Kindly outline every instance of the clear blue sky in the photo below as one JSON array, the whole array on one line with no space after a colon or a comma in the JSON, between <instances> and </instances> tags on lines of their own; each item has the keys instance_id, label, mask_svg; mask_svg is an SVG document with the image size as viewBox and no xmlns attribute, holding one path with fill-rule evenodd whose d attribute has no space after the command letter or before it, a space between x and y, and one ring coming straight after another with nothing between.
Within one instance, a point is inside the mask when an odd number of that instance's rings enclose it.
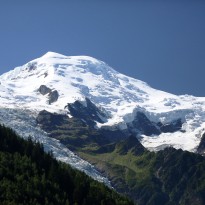
<instances>
[{"instance_id":1,"label":"clear blue sky","mask_svg":"<svg viewBox=\"0 0 205 205\"><path fill-rule=\"evenodd\" d=\"M168 1L164 0L141 1L135 0L34 0L0 0L0 74L12 69L42 55L48 51L52 51L68 55L89 55L104 61L116 70L125 74L147 82L152 87L177 94L189 94L197 96L205 96L205 0L172 0Z\"/></svg>"}]
</instances>

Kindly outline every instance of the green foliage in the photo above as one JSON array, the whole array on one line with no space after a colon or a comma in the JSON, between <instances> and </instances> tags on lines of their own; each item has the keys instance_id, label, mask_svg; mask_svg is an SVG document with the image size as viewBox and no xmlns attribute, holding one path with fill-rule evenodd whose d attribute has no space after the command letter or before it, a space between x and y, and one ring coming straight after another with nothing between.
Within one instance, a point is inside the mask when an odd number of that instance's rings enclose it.
<instances>
[{"instance_id":1,"label":"green foliage","mask_svg":"<svg viewBox=\"0 0 205 205\"><path fill-rule=\"evenodd\" d=\"M123 205L133 204L128 199L118 194L104 185L92 179L83 173L73 169L66 164L59 162L52 157L52 154L45 153L41 144L32 142L32 139L24 140L16 136L16 135L12 130L0 125L0 204L5 205L11 204L32 205L38 205L42 204L49 205L61 204L65 205L74 204L83 205L87 204L92 205L100 204Z\"/></svg>"},{"instance_id":2,"label":"green foliage","mask_svg":"<svg viewBox=\"0 0 205 205\"><path fill-rule=\"evenodd\" d=\"M126 138L125 142L121 142L116 144L112 152L96 152L93 154L89 152L80 152L80 155L92 163L94 163L100 170L105 172L109 177L111 179L114 186L118 191L123 193L126 192L129 196L135 200L136 204L143 205L147 204L151 205L166 205L170 204L193 205L191 204L201 205L205 204L205 160L202 156L192 153L172 148L167 148L156 153L147 151L141 152L137 154L133 150L133 146L127 146L128 143ZM103 150L106 150L105 146Z\"/></svg>"}]
</instances>

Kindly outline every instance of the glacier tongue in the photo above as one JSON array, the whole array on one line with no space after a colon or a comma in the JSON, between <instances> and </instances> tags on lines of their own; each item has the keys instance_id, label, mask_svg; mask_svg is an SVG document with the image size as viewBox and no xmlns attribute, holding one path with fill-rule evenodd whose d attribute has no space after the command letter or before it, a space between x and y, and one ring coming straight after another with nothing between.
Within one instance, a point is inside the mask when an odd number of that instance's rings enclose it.
<instances>
[{"instance_id":1,"label":"glacier tongue","mask_svg":"<svg viewBox=\"0 0 205 205\"><path fill-rule=\"evenodd\" d=\"M45 152L53 151L52 152L55 158L61 161L71 165L71 166L80 170L84 172L88 175L97 180L106 184L106 185L111 187L110 181L106 178L101 175L95 168L95 167L86 161L83 160L72 152L57 140L52 138L48 137L47 133L43 131L37 126L36 121L36 113L29 111L30 110L16 109L0 108L0 123L3 124L8 127L12 128L15 132L21 136L26 139L30 136L34 141L38 141L43 144Z\"/></svg>"}]
</instances>

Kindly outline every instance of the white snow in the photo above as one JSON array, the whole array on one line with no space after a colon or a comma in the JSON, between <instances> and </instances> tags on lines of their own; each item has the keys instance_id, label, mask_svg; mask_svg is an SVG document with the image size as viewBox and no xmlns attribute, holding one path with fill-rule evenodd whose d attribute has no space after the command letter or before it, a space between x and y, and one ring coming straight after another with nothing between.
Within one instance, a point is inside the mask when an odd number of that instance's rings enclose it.
<instances>
[{"instance_id":1,"label":"white snow","mask_svg":"<svg viewBox=\"0 0 205 205\"><path fill-rule=\"evenodd\" d=\"M195 150L200 140L201 135L205 125L205 98L186 95L179 96L154 89L144 82L121 74L113 69L105 63L94 58L86 56L66 56L52 52L48 52L43 56L13 70L0 76L0 107L5 108L12 108L27 109L36 112L45 109L51 112L58 112L66 113L65 106L69 103L79 100L86 106L85 97L89 98L94 104L105 109L111 117L108 120L105 124L98 123L98 127L114 125L122 129L126 129L126 123L133 120L137 111L143 111L150 120L156 122L168 123L179 118L183 120L183 127L184 133L180 132L172 133L165 133L158 136L144 136L142 140L143 145L151 149L168 144L180 148L191 151ZM48 103L48 96L41 95L38 91L39 85L45 85L50 88L58 91L59 95L58 101L50 105Z\"/></svg>"}]
</instances>

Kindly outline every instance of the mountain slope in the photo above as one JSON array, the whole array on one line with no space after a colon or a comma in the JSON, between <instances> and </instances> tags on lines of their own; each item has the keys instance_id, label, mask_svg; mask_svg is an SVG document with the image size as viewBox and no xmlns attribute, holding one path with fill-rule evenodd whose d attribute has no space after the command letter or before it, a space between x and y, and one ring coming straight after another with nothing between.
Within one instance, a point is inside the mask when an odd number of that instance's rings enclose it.
<instances>
[{"instance_id":1,"label":"mountain slope","mask_svg":"<svg viewBox=\"0 0 205 205\"><path fill-rule=\"evenodd\" d=\"M7 127L9 127L16 131L17 134L25 139L32 138L33 141L37 141L43 144L45 152L52 152L54 157L59 160L68 164L84 172L93 178L110 186L110 184L109 180L102 176L102 174L97 171L94 166L84 160L83 160L74 153L71 151L64 145L57 140L50 137L49 134L42 130L38 125L36 121L36 117L34 113L32 111L21 109L16 109L0 108L0 122L1 122Z\"/></svg>"},{"instance_id":2,"label":"mountain slope","mask_svg":"<svg viewBox=\"0 0 205 205\"><path fill-rule=\"evenodd\" d=\"M87 204L100 205L104 204L119 205L119 204L126 205L133 204L130 200L118 194L101 183L94 181L83 173L73 169L69 166L63 163L57 162L50 154L46 154L43 150L43 146L38 143L34 143L30 139L27 141L20 138L11 130L0 125L0 204L27 204L39 205L42 204L61 204L65 205L74 204Z\"/></svg>"},{"instance_id":3,"label":"mountain slope","mask_svg":"<svg viewBox=\"0 0 205 205\"><path fill-rule=\"evenodd\" d=\"M163 205L177 204L184 205L203 205L205 202L205 176L204 172L205 166L205 160L201 155L171 148L166 148L158 152L151 152L144 149L144 151L137 141L133 142L134 138L132 137L114 144L110 150L111 144L107 150L104 146L104 151L96 152L81 152L80 155L85 159L91 162L103 172L107 174L113 185L116 190L122 193L126 193L139 205L146 205L150 204Z\"/></svg>"},{"instance_id":4,"label":"mountain slope","mask_svg":"<svg viewBox=\"0 0 205 205\"><path fill-rule=\"evenodd\" d=\"M157 90L152 88L144 82L132 78L119 73L103 62L88 56L66 56L52 52L48 52L43 56L0 76L0 106L4 108L9 108L28 109L32 111L37 115L38 112L44 109L48 111L66 114L72 116L68 108L68 104L72 105L77 101L81 103L84 109L87 105L86 99L89 99L93 104L99 108L100 113L96 113L100 119L94 123L96 127L101 127L106 128L111 126L115 126L122 130L127 130L133 134L140 136L141 142L147 148L157 150L169 145L191 151L196 151L205 128L205 98L199 98L186 95L178 96ZM151 123L159 130L161 126L166 128L180 120L182 124L179 129L172 129L175 131L170 132L163 129L159 132L147 133L137 127L134 122L139 112L144 114Z\"/></svg>"},{"instance_id":5,"label":"mountain slope","mask_svg":"<svg viewBox=\"0 0 205 205\"><path fill-rule=\"evenodd\" d=\"M42 143L46 152L52 151L55 158L83 171L95 179L115 188L120 192L129 194L139 204L195 204L204 204L204 177L203 172L204 160L201 156L170 148L172 146L204 155L205 99L186 95L178 96L154 89L145 83L119 73L103 62L88 56L65 56L55 53L49 52L43 56L0 76L0 123L13 129L24 138L30 137L34 140ZM146 148L160 152L149 152Z\"/></svg>"}]
</instances>

